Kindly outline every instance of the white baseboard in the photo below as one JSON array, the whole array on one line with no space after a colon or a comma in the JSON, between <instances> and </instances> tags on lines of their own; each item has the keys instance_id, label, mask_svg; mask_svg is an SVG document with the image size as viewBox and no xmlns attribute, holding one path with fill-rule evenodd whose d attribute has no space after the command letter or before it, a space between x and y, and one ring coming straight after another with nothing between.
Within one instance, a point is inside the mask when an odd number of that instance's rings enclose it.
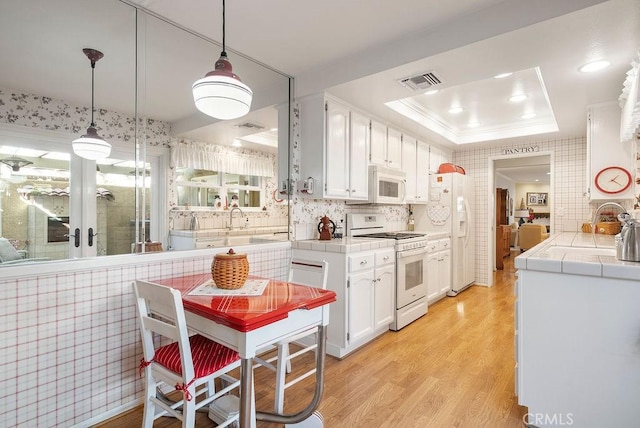
<instances>
[{"instance_id":1,"label":"white baseboard","mask_svg":"<svg viewBox=\"0 0 640 428\"><path fill-rule=\"evenodd\" d=\"M72 426L72 428L88 428L96 424L119 415L138 406L143 403L142 398L134 401L118 407L99 415L79 423Z\"/></svg>"}]
</instances>

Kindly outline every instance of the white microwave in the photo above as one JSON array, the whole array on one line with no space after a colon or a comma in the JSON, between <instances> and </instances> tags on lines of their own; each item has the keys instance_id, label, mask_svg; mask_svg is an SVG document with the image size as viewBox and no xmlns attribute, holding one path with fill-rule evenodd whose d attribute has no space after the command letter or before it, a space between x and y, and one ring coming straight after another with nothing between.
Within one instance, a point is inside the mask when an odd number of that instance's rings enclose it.
<instances>
[{"instance_id":1,"label":"white microwave","mask_svg":"<svg viewBox=\"0 0 640 428\"><path fill-rule=\"evenodd\" d=\"M406 189L406 175L404 172L378 166L369 166L368 203L385 204L404 204Z\"/></svg>"}]
</instances>

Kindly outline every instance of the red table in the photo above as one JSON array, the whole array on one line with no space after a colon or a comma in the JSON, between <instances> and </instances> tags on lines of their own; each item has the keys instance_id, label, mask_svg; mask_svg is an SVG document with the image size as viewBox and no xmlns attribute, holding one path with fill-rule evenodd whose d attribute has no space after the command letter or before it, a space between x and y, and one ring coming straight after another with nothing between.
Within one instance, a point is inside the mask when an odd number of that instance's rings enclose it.
<instances>
[{"instance_id":1,"label":"red table","mask_svg":"<svg viewBox=\"0 0 640 428\"><path fill-rule=\"evenodd\" d=\"M260 419L283 423L292 422L304 415L311 414L319 402L322 391L322 377L324 369L325 327L329 321L329 303L336 301L336 294L332 291L275 280L270 280L262 296L192 296L188 293L209 279L210 273L201 274L157 280L154 282L177 289L182 292L186 318L189 329L196 332L237 351L241 358L240 424L242 428L255 426L255 404L252 399L252 358L256 355L256 351L276 342L289 335L315 327L319 328L320 336L318 346L316 394L309 407L302 412L288 418L281 415L258 413Z\"/></svg>"}]
</instances>

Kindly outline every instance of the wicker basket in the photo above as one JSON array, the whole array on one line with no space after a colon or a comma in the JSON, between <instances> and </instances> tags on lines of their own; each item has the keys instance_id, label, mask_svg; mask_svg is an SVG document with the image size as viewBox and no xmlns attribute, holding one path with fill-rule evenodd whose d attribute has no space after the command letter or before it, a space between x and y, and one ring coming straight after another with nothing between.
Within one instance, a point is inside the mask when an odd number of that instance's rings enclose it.
<instances>
[{"instance_id":1,"label":"wicker basket","mask_svg":"<svg viewBox=\"0 0 640 428\"><path fill-rule=\"evenodd\" d=\"M212 278L218 288L225 289L238 289L242 287L246 281L249 271L249 264L246 254L236 254L232 248L228 253L221 253L215 255L211 266Z\"/></svg>"},{"instance_id":2,"label":"wicker basket","mask_svg":"<svg viewBox=\"0 0 640 428\"><path fill-rule=\"evenodd\" d=\"M621 223L617 221L613 222L598 222L596 225L596 233L610 235L614 235L620 233L621 227Z\"/></svg>"}]
</instances>

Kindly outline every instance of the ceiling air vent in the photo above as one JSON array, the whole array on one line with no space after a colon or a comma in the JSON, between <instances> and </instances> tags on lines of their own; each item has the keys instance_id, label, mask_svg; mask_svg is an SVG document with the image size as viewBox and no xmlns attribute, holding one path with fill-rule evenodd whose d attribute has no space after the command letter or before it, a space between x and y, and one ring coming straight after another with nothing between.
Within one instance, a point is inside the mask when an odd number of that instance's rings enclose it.
<instances>
[{"instance_id":1,"label":"ceiling air vent","mask_svg":"<svg viewBox=\"0 0 640 428\"><path fill-rule=\"evenodd\" d=\"M441 79L432 71L417 75L400 79L398 81L399 83L413 91L420 90L425 90L438 85L442 83Z\"/></svg>"},{"instance_id":2,"label":"ceiling air vent","mask_svg":"<svg viewBox=\"0 0 640 428\"><path fill-rule=\"evenodd\" d=\"M245 123L238 124L237 127L246 129L255 130L260 130L265 128L264 126L256 123L249 122L245 122Z\"/></svg>"}]
</instances>

